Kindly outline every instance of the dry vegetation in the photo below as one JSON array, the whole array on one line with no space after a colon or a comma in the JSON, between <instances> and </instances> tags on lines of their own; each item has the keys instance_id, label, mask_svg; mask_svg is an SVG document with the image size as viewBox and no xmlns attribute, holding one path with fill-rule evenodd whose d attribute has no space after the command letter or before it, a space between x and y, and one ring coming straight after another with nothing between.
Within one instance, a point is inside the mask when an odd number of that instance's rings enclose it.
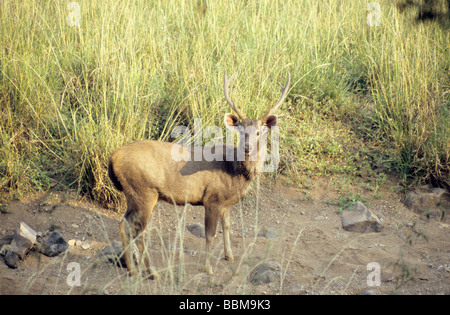
<instances>
[{"instance_id":1,"label":"dry vegetation","mask_svg":"<svg viewBox=\"0 0 450 315\"><path fill-rule=\"evenodd\" d=\"M334 213L371 193L374 202L383 198L382 187L398 191L425 182L450 189L450 36L448 20L417 22L417 6L401 12L393 1L379 0L380 26L367 25L368 1L311 1L210 1L206 0L188 1L79 1L79 15L74 7L67 7L69 1L3 0L0 4L0 199L24 199L30 192L73 191L110 209L123 209L123 196L114 189L107 176L107 158L113 150L134 140L157 139L170 141L173 128L181 124L192 128L194 118L202 118L203 126L216 125L223 128L222 117L230 110L223 97L223 74L238 72L233 88L233 99L247 116L258 116L279 98L278 82L283 82L286 69L292 74L290 94L278 112L280 128L280 166L276 174L266 174L263 178L269 181L276 177L299 190L306 200L313 193L317 177L334 182L333 190L340 194L332 200ZM120 282L124 287L114 292L149 293L183 293L188 286L196 293L214 293L233 287L233 293L249 293L244 279L207 285L203 292L204 277L200 275L186 281L184 265L176 248L182 248L184 216L180 213L170 236L153 233L153 237L161 240L159 266L169 265L171 271L160 288L147 291L138 283ZM337 252L320 259L320 252L314 257L325 264L316 269L293 254L302 229L297 226L284 254L285 264L318 277ZM320 238L326 243L335 237L313 231L301 240L302 250L310 250L308 240ZM239 249L242 265L253 245L250 238ZM350 273L337 292L344 292L345 284L353 281ZM0 204L0 216L8 212L6 204ZM448 15L448 8L444 4L439 8L444 16ZM361 195L348 187L363 186ZM278 292L285 293L286 282L282 282ZM315 222L310 218L300 224Z\"/></svg>"}]
</instances>

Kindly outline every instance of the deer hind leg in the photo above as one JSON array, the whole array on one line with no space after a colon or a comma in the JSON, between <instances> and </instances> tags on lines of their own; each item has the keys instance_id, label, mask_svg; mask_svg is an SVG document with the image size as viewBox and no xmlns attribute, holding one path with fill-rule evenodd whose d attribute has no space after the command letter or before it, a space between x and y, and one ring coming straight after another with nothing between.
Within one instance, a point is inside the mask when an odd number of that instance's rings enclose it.
<instances>
[{"instance_id":1,"label":"deer hind leg","mask_svg":"<svg viewBox=\"0 0 450 315\"><path fill-rule=\"evenodd\" d=\"M119 226L124 252L124 256L127 269L131 276L137 274L135 263L133 257L133 244L131 241L133 238L134 232L132 228L127 219L127 215L125 215L121 222Z\"/></svg>"},{"instance_id":2,"label":"deer hind leg","mask_svg":"<svg viewBox=\"0 0 450 315\"><path fill-rule=\"evenodd\" d=\"M225 259L228 261L233 261L234 259L232 252L230 240L230 232L229 234L230 226L230 209L228 208L224 208L221 213L221 222L223 230L223 237L224 245Z\"/></svg>"},{"instance_id":3,"label":"deer hind leg","mask_svg":"<svg viewBox=\"0 0 450 315\"><path fill-rule=\"evenodd\" d=\"M152 213L153 209L155 206L158 199L158 194L156 190L151 190L145 194L146 198L143 207L142 215L140 218L140 233L137 239L137 244L140 254L141 259L140 260L144 262L146 269L147 273L149 274L152 279L157 279L161 277L156 270L151 264L149 254L147 250L145 234L144 232Z\"/></svg>"},{"instance_id":4,"label":"deer hind leg","mask_svg":"<svg viewBox=\"0 0 450 315\"><path fill-rule=\"evenodd\" d=\"M216 235L216 231L219 213L219 208L212 206L205 206L205 234L206 238L205 259L205 271L212 276L213 272L211 265L210 260L212 245Z\"/></svg>"},{"instance_id":5,"label":"deer hind leg","mask_svg":"<svg viewBox=\"0 0 450 315\"><path fill-rule=\"evenodd\" d=\"M124 250L124 255L128 270L131 275L136 275L137 271L136 267L140 262L144 262L147 271L152 278L159 278L159 275L153 267L151 266L148 253L146 250L145 241L145 229L151 216L151 213L158 199L158 195L156 191L151 190L146 192L141 200L136 201L134 198L127 198L128 209L120 225L120 229ZM136 243L139 253L138 257L134 257L134 240Z\"/></svg>"}]
</instances>

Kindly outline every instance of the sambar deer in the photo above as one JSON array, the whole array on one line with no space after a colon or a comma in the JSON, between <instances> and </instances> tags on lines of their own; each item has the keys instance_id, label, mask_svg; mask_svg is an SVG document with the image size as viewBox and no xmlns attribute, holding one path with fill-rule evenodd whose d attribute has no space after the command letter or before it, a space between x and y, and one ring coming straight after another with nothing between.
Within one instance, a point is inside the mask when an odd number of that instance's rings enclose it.
<instances>
[{"instance_id":1,"label":"sambar deer","mask_svg":"<svg viewBox=\"0 0 450 315\"><path fill-rule=\"evenodd\" d=\"M131 242L135 238L140 255L145 261L145 267L153 278L160 277L149 261L148 256L144 256L144 232L156 202L162 200L179 205L189 203L193 205L203 205L205 209L205 232L206 236L205 271L213 275L210 259L212 244L215 237L218 218L220 217L223 230L225 260L234 261L230 243L230 207L238 203L239 199L245 196L249 186L258 173L265 160L266 149L259 141L260 134L268 131L277 124L277 116L271 114L283 103L287 95L290 83L290 73L287 71L287 84L282 88L279 102L258 120L247 119L231 101L228 91L229 85L234 75L229 79L224 74L224 89L225 99L238 116L230 113L225 114L224 122L227 128L239 130L240 135L238 147L222 144L209 147L210 151L222 150L225 158L210 161L191 158L178 161L171 156L175 145L177 149L184 149L179 144L166 142L143 140L126 145L114 151L110 156L108 168L109 177L117 189L125 194L127 202L127 210L120 224L120 229L127 268L130 274L137 274ZM239 148L243 148L245 158L237 159ZM193 157L193 149L189 149L186 153ZM233 156L233 160L225 159L226 154Z\"/></svg>"}]
</instances>

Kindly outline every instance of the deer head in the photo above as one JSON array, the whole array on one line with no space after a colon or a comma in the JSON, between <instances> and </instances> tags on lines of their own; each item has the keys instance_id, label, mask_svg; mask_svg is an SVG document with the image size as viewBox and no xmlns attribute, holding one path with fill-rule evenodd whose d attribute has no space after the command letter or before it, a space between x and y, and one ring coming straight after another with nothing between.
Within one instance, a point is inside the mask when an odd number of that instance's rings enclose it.
<instances>
[{"instance_id":1,"label":"deer head","mask_svg":"<svg viewBox=\"0 0 450 315\"><path fill-rule=\"evenodd\" d=\"M271 108L259 119L247 119L245 115L237 108L231 100L228 90L229 85L235 74L233 74L228 80L226 72L224 76L224 90L225 98L227 102L237 115L230 113L225 114L224 121L227 128L239 132L240 138L239 147L244 150L246 156L250 156L255 159L262 159L256 155L264 148L260 145L260 136L269 131L277 125L277 116L273 114L281 105L287 95L290 83L290 74L287 70L287 82L285 86L282 85L281 96L277 104Z\"/></svg>"}]
</instances>

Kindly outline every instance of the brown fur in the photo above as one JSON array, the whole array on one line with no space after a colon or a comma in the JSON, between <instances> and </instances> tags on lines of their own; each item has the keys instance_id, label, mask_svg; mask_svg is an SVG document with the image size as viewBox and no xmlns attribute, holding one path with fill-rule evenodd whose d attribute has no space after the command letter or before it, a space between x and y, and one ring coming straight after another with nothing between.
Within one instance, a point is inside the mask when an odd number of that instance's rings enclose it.
<instances>
[{"instance_id":1,"label":"brown fur","mask_svg":"<svg viewBox=\"0 0 450 315\"><path fill-rule=\"evenodd\" d=\"M207 256L210 250L210 245L215 237L217 223L220 216L224 230L229 228L229 208L238 202L247 192L249 185L258 173L261 162L249 161L247 156L246 161L224 161L203 161L174 161L171 156L172 143L153 141L140 141L129 144L118 149L111 154L108 167L110 178L116 188L123 191L127 199L127 211L120 226L127 266L130 273L136 273L130 247L131 239L137 238L137 245L142 256L144 249L144 241L141 235L147 224L157 200L161 200L182 205L186 203L205 206L205 231L207 243ZM230 249L229 240L225 240L226 260L234 260ZM224 146L223 153L230 149L236 152L236 148ZM151 269L149 262L146 262L147 267L155 277L155 271ZM207 261L207 272L212 272ZM223 235L229 239L228 231Z\"/></svg>"},{"instance_id":2,"label":"brown fur","mask_svg":"<svg viewBox=\"0 0 450 315\"><path fill-rule=\"evenodd\" d=\"M240 147L245 149L245 160L241 161L237 160L238 150L235 146L216 146L206 148L212 152L221 149L224 155L222 161L209 161L205 160L195 161L194 156L194 149L184 151L187 156L192 158L176 161L172 156L173 145L181 148L178 144L155 141L139 141L124 146L114 151L110 156L108 168L109 177L117 189L124 192L127 200L127 211L120 225L120 231L124 248L124 254L128 270L132 274L136 274L136 268L132 253L132 240L136 240L140 256L152 276L157 277L157 273L150 264L148 255L144 255L145 248L143 233L151 216L152 211L157 201L162 200L179 205L190 203L194 205L203 205L205 210L206 257L205 270L211 275L210 254L211 246L216 234L217 221L220 217L223 229L225 256L226 260L233 260L229 234L230 220L229 209L245 195L251 182L259 172L265 157L265 147L261 147L259 143L259 133L266 127L271 128L277 124L277 117L270 114L273 108L259 120L246 119L231 102L228 93L228 85L230 81L225 78L225 93L227 101L233 109L237 111L241 120L233 114L226 114L224 121L228 129L240 129ZM289 84L290 77L288 72L288 83L282 91L282 96L275 108L279 106L286 95ZM235 158L231 161L226 161L226 153L229 149ZM257 159L251 158L256 154Z\"/></svg>"}]
</instances>

